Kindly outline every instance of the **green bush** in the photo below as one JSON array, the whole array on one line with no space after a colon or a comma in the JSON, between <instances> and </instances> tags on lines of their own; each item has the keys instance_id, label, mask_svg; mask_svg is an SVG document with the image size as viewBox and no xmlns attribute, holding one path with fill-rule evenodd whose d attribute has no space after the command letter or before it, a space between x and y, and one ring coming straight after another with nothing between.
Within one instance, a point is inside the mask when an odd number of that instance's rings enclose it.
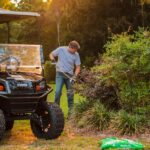
<instances>
[{"instance_id":1,"label":"green bush","mask_svg":"<svg viewBox=\"0 0 150 150\"><path fill-rule=\"evenodd\" d=\"M109 126L109 123L111 118L111 114L101 103L97 102L97 104L96 102L90 111L89 109L89 114L88 119L89 117L88 124L93 128L95 128L101 131L105 129Z\"/></svg>"},{"instance_id":2,"label":"green bush","mask_svg":"<svg viewBox=\"0 0 150 150\"><path fill-rule=\"evenodd\" d=\"M55 81L55 76L56 72L55 71L55 67L52 65L51 65L50 61L46 61L44 65L44 76L46 79L48 83L54 81Z\"/></svg>"},{"instance_id":3,"label":"green bush","mask_svg":"<svg viewBox=\"0 0 150 150\"><path fill-rule=\"evenodd\" d=\"M88 110L92 107L93 104L89 101L83 100L81 101L80 101L76 104L75 105L72 112L71 118L72 122L76 124L77 122L77 126L80 127L85 127L85 125L84 125L87 119L86 112Z\"/></svg>"},{"instance_id":4,"label":"green bush","mask_svg":"<svg viewBox=\"0 0 150 150\"><path fill-rule=\"evenodd\" d=\"M83 100L84 101L80 101L79 104L78 102L74 108L74 113L79 113L75 115L77 115L77 116L81 114L87 110L92 107L92 103L89 102L91 101L87 101Z\"/></svg>"},{"instance_id":5,"label":"green bush","mask_svg":"<svg viewBox=\"0 0 150 150\"><path fill-rule=\"evenodd\" d=\"M92 69L89 70L85 69L82 72L80 78L80 83L76 87L77 91L90 102L93 103L92 108L90 108L86 111L89 115L87 120L93 120L88 123L95 125L96 129L98 126L102 130L104 124L109 123L110 117L111 112L106 115L108 111L115 111L113 118L111 120L111 126L115 126L121 134L129 134L140 133L141 131L146 131L150 126L150 63L150 36L145 36L145 32L142 28L133 35L129 35L125 33L118 35L114 35L111 41L108 41L105 46L106 52ZM94 106L98 103L102 103L99 106ZM98 111L97 107L102 110ZM82 113L79 114L82 116Z\"/></svg>"},{"instance_id":6,"label":"green bush","mask_svg":"<svg viewBox=\"0 0 150 150\"><path fill-rule=\"evenodd\" d=\"M75 123L77 127L82 128L84 127L89 128L101 130L101 131L105 129L109 126L110 118L111 118L111 114L101 103L97 101L96 103L91 103L91 101L82 101L75 105L72 117L73 122Z\"/></svg>"},{"instance_id":7,"label":"green bush","mask_svg":"<svg viewBox=\"0 0 150 150\"><path fill-rule=\"evenodd\" d=\"M118 97L119 97L122 108L128 111L132 112L135 107L140 106L138 107L143 107L149 105L150 95L150 80L149 76L150 70L150 37L144 37L144 33L143 35L144 30L140 29L139 32L136 32L135 35L126 35L128 34L117 35L113 37L111 42L109 42L105 45L106 49L106 53L103 57L104 62L102 65L103 68L101 70L102 72L104 67L110 64L110 68L108 69L106 74L104 75L104 79L107 78L106 82L113 82L117 87L119 92L118 93Z\"/></svg>"},{"instance_id":8,"label":"green bush","mask_svg":"<svg viewBox=\"0 0 150 150\"><path fill-rule=\"evenodd\" d=\"M131 135L134 134L143 133L147 126L144 124L146 124L146 120L145 116L141 115L134 114L130 114L123 110L120 111L116 114L112 120L111 125L113 128L114 129L118 132L122 134L127 134Z\"/></svg>"}]
</instances>

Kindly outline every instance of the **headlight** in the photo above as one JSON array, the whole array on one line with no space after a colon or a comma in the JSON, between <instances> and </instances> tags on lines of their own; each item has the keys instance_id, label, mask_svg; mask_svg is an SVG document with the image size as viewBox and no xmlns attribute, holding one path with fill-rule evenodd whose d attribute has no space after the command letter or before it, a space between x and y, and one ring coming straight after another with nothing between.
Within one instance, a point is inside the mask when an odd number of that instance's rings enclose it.
<instances>
[{"instance_id":1,"label":"headlight","mask_svg":"<svg viewBox=\"0 0 150 150\"><path fill-rule=\"evenodd\" d=\"M36 91L39 91L47 89L46 88L46 81L41 81L40 83L36 85Z\"/></svg>"}]
</instances>

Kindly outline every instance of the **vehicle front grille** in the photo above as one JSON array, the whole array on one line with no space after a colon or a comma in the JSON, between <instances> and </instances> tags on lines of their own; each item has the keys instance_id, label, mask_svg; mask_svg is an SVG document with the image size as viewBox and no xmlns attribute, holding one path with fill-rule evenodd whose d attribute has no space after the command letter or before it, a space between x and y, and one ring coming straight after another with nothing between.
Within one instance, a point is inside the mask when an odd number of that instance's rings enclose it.
<instances>
[{"instance_id":1,"label":"vehicle front grille","mask_svg":"<svg viewBox=\"0 0 150 150\"><path fill-rule=\"evenodd\" d=\"M32 82L30 81L22 81L14 80L10 80L8 81L11 92L13 94L21 95L22 94L28 94L35 93L34 88L34 86Z\"/></svg>"}]
</instances>

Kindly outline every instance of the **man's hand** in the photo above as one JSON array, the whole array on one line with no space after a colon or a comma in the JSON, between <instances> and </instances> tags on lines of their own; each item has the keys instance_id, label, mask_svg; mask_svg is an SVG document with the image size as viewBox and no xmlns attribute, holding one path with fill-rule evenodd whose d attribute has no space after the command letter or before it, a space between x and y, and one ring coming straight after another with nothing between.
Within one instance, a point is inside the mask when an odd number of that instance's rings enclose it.
<instances>
[{"instance_id":1,"label":"man's hand","mask_svg":"<svg viewBox=\"0 0 150 150\"><path fill-rule=\"evenodd\" d=\"M51 52L49 56L50 57L51 63L52 65L56 65L56 61L55 58Z\"/></svg>"},{"instance_id":2,"label":"man's hand","mask_svg":"<svg viewBox=\"0 0 150 150\"><path fill-rule=\"evenodd\" d=\"M55 61L55 58L51 52L49 56L49 57L51 61Z\"/></svg>"},{"instance_id":3,"label":"man's hand","mask_svg":"<svg viewBox=\"0 0 150 150\"><path fill-rule=\"evenodd\" d=\"M75 76L76 74L76 78L80 72L81 68L80 65L77 65L75 71Z\"/></svg>"},{"instance_id":4,"label":"man's hand","mask_svg":"<svg viewBox=\"0 0 150 150\"><path fill-rule=\"evenodd\" d=\"M70 80L71 84L74 84L76 81L77 76L75 75L73 75L73 78L72 76Z\"/></svg>"},{"instance_id":5,"label":"man's hand","mask_svg":"<svg viewBox=\"0 0 150 150\"><path fill-rule=\"evenodd\" d=\"M70 80L71 84L74 84L76 81L77 77L80 72L80 65L78 65L77 67L76 65L75 73L71 79Z\"/></svg>"},{"instance_id":6,"label":"man's hand","mask_svg":"<svg viewBox=\"0 0 150 150\"><path fill-rule=\"evenodd\" d=\"M51 60L51 64L54 65L56 65L57 62L55 60Z\"/></svg>"}]
</instances>

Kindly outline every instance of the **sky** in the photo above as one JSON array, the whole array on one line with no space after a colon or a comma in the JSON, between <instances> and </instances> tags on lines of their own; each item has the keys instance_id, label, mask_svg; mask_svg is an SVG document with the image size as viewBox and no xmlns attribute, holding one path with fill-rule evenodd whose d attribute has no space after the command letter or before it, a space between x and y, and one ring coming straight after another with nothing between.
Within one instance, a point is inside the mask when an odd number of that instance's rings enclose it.
<instances>
[{"instance_id":1,"label":"sky","mask_svg":"<svg viewBox=\"0 0 150 150\"><path fill-rule=\"evenodd\" d=\"M22 0L10 0L14 3L16 3L16 1L19 2Z\"/></svg>"},{"instance_id":2,"label":"sky","mask_svg":"<svg viewBox=\"0 0 150 150\"><path fill-rule=\"evenodd\" d=\"M16 1L17 1L17 3L21 1L22 0L17 0L15 1L16 0L10 0L14 3L16 3ZM47 2L47 0L42 0L43 2Z\"/></svg>"},{"instance_id":3,"label":"sky","mask_svg":"<svg viewBox=\"0 0 150 150\"><path fill-rule=\"evenodd\" d=\"M18 3L22 0L11 0L11 2L16 4L17 6L17 2Z\"/></svg>"},{"instance_id":4,"label":"sky","mask_svg":"<svg viewBox=\"0 0 150 150\"><path fill-rule=\"evenodd\" d=\"M17 2L18 3L22 0L9 0L17 6ZM42 0L43 2L47 2L49 0Z\"/></svg>"}]
</instances>

